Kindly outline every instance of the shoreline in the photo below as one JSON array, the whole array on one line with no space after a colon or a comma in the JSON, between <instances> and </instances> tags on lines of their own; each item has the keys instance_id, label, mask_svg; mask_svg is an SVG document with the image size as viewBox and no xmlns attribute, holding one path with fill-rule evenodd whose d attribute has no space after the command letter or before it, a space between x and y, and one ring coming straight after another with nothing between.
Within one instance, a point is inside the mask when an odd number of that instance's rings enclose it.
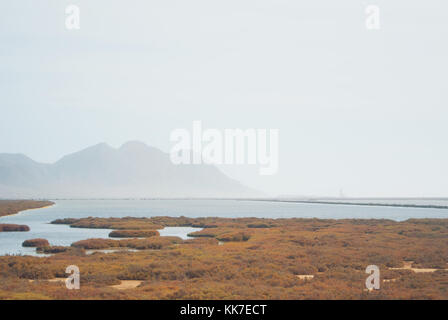
<instances>
[{"instance_id":1,"label":"shoreline","mask_svg":"<svg viewBox=\"0 0 448 320\"><path fill-rule=\"evenodd\" d=\"M64 198L54 200L81 201L121 201L125 200L134 201L180 201L210 200L229 201L239 201L270 202L293 203L318 204L344 205L359 206L368 206L391 207L413 208L434 209L448 209L448 205L431 204L403 203L399 202L401 200L425 200L429 201L434 200L448 200L447 198L399 198L395 199L391 198L374 198L370 199L366 198L366 202L355 202L350 201L359 201L364 199L356 198L343 200L337 201L339 200L324 199L320 200L292 199L270 198ZM375 201L380 201L385 200L389 201L393 200L398 202L392 203L376 202ZM30 208L34 210L39 208ZM373 200L375 202L367 202Z\"/></svg>"},{"instance_id":2,"label":"shoreline","mask_svg":"<svg viewBox=\"0 0 448 320\"><path fill-rule=\"evenodd\" d=\"M443 205L408 204L398 203L387 203L365 202L356 203L354 202L338 201L302 200L294 200L272 199L257 199L256 201L276 202L289 203L294 203L317 204L323 204L340 205L363 206L369 206L392 207L412 208L435 209L448 209L448 204L447 206Z\"/></svg>"},{"instance_id":3,"label":"shoreline","mask_svg":"<svg viewBox=\"0 0 448 320\"><path fill-rule=\"evenodd\" d=\"M51 207L56 205L56 203L52 203L54 204L51 204L40 207L25 209L13 214L7 216L9 216L16 215L26 211L28 211L42 209Z\"/></svg>"},{"instance_id":4,"label":"shoreline","mask_svg":"<svg viewBox=\"0 0 448 320\"><path fill-rule=\"evenodd\" d=\"M0 200L0 218L3 217L15 215L25 211L37 209L41 209L54 206L56 202L44 200Z\"/></svg>"}]
</instances>

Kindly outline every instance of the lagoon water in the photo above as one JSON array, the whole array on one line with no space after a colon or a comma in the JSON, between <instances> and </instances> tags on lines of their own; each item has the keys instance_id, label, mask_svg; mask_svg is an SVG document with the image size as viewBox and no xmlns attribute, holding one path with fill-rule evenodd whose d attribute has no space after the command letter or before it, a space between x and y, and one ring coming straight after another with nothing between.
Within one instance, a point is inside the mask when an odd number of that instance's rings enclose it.
<instances>
[{"instance_id":1,"label":"lagoon water","mask_svg":"<svg viewBox=\"0 0 448 320\"><path fill-rule=\"evenodd\" d=\"M23 248L21 245L24 240L35 238L43 238L48 239L51 245L60 245L67 246L76 241L91 238L107 238L111 230L105 229L89 229L71 228L66 225L53 225L49 223L54 220L64 218L101 217L127 217L177 216L196 217L227 217L231 218L244 217L275 218L295 218L348 219L352 218L363 219L389 219L399 221L415 218L448 218L448 209L372 206L345 205L339 204L320 204L256 201L228 200L57 200L54 206L38 209L29 210L10 216L0 217L0 223L25 224L31 228L31 232L0 232L0 255L11 254L36 255L35 248ZM160 231L162 236L172 235L186 238L188 234L198 228L166 228Z\"/></svg>"}]
</instances>

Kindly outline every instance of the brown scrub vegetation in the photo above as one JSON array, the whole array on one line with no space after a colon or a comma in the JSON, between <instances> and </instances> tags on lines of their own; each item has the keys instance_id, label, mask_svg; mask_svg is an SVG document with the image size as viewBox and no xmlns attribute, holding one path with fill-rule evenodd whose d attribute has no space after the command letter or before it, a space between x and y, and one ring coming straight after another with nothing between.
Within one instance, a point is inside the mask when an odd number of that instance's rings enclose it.
<instances>
[{"instance_id":1,"label":"brown scrub vegetation","mask_svg":"<svg viewBox=\"0 0 448 320\"><path fill-rule=\"evenodd\" d=\"M193 234L202 236L186 240L175 237L154 236L143 239L88 239L74 243L64 251L49 257L13 256L0 256L0 299L238 299L448 299L448 219L422 219L399 222L388 220L371 220L267 219L245 218L235 219L213 218L184 218L156 217L152 218L99 219L73 219L67 224L84 225L116 227L122 230L151 230L148 225L173 226L198 226L205 229ZM81 290L67 290L64 284L45 280L66 277L65 268L69 265L78 265L81 273ZM367 291L365 287L366 267L373 264L381 269L381 290ZM105 249L110 248L134 248L135 252L123 250L111 253L96 252L87 256L83 249ZM142 282L139 286L119 291L116 286L130 280ZM411 262L413 268L431 268L426 272L416 272L409 268L403 268Z\"/></svg>"},{"instance_id":2,"label":"brown scrub vegetation","mask_svg":"<svg viewBox=\"0 0 448 320\"><path fill-rule=\"evenodd\" d=\"M25 240L22 244L23 247L46 247L50 245L47 239L38 238L37 239L33 239Z\"/></svg>"},{"instance_id":3,"label":"brown scrub vegetation","mask_svg":"<svg viewBox=\"0 0 448 320\"><path fill-rule=\"evenodd\" d=\"M87 217L89 218L74 219L70 218L62 219L58 219L50 223L55 224L67 224L74 228L106 229L125 230L155 230L164 228L162 225L154 223L153 221L146 218L133 218L129 217L121 218L99 218Z\"/></svg>"},{"instance_id":4,"label":"brown scrub vegetation","mask_svg":"<svg viewBox=\"0 0 448 320\"><path fill-rule=\"evenodd\" d=\"M109 233L109 237L114 238L143 238L157 236L159 235L159 232L154 230L115 230Z\"/></svg>"},{"instance_id":5,"label":"brown scrub vegetation","mask_svg":"<svg viewBox=\"0 0 448 320\"><path fill-rule=\"evenodd\" d=\"M30 228L26 225L8 224L0 224L0 232L25 232L30 231Z\"/></svg>"},{"instance_id":6,"label":"brown scrub vegetation","mask_svg":"<svg viewBox=\"0 0 448 320\"><path fill-rule=\"evenodd\" d=\"M24 210L40 208L50 206L54 204L53 202L49 201L22 200L0 200L0 217L15 214L19 212Z\"/></svg>"}]
</instances>

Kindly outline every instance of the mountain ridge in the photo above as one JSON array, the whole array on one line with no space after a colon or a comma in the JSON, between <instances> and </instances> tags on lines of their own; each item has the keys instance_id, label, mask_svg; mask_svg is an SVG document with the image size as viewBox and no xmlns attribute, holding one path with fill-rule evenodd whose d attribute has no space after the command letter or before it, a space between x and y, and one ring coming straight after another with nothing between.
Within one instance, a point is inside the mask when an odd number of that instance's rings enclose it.
<instances>
[{"instance_id":1,"label":"mountain ridge","mask_svg":"<svg viewBox=\"0 0 448 320\"><path fill-rule=\"evenodd\" d=\"M231 198L238 197L243 198L260 196L259 192L255 191L228 177L214 166L202 164L198 165L175 165L171 163L169 154L138 141L128 141L118 148L114 148L105 143L97 144L64 156L56 162L50 164L37 162L23 154L16 154L0 153L0 198L59 198L63 197L76 198L125 198L129 197L152 198L191 198L208 197Z\"/></svg>"}]
</instances>

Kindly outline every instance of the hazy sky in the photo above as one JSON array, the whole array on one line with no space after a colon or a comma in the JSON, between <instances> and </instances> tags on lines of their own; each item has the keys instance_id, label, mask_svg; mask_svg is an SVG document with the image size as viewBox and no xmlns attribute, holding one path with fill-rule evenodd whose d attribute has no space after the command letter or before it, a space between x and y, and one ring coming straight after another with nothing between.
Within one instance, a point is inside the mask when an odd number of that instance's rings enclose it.
<instances>
[{"instance_id":1,"label":"hazy sky","mask_svg":"<svg viewBox=\"0 0 448 320\"><path fill-rule=\"evenodd\" d=\"M211 128L277 128L280 136L279 173L273 176L258 176L258 167L230 166L222 168L225 172L250 186L275 194L319 195L339 195L341 188L346 196L448 196L448 80L448 2L444 0L338 0L188 0L130 1L76 0L0 1L0 152L23 153L38 161L53 162L64 155L100 142L106 142L116 147L129 140L139 140L168 152L172 145L169 140L170 131L177 128L191 129L193 120L202 120L203 126ZM66 30L65 25L65 8L69 3L80 6L81 30ZM365 26L365 7L371 4L380 6L381 30L367 30Z\"/></svg>"}]
</instances>

